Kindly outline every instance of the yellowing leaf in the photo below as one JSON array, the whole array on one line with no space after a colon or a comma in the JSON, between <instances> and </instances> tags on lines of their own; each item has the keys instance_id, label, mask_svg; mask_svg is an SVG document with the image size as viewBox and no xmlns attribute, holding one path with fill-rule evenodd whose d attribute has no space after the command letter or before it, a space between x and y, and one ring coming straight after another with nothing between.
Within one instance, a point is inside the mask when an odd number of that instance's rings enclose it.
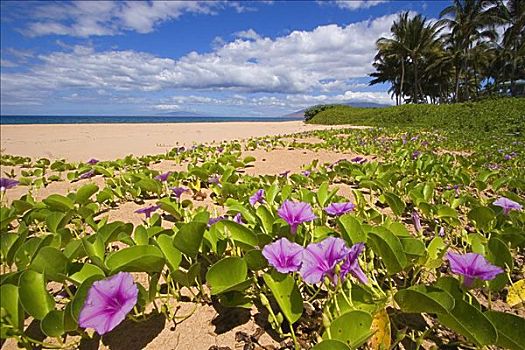
<instances>
[{"instance_id":1,"label":"yellowing leaf","mask_svg":"<svg viewBox=\"0 0 525 350\"><path fill-rule=\"evenodd\" d=\"M375 334L370 338L368 344L371 350L385 350L390 348L391 344L391 328L389 318L386 309L382 309L375 314L372 322L371 329Z\"/></svg>"},{"instance_id":2,"label":"yellowing leaf","mask_svg":"<svg viewBox=\"0 0 525 350\"><path fill-rule=\"evenodd\" d=\"M522 306L525 302L525 279L522 279L513 284L509 289L507 297L507 303L512 307L518 307Z\"/></svg>"}]
</instances>

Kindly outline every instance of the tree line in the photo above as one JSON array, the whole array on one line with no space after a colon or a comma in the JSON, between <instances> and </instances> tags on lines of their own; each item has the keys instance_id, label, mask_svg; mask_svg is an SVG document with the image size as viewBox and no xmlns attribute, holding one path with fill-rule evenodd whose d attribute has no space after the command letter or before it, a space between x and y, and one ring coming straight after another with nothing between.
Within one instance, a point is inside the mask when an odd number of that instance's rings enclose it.
<instances>
[{"instance_id":1,"label":"tree line","mask_svg":"<svg viewBox=\"0 0 525 350\"><path fill-rule=\"evenodd\" d=\"M439 21L432 21L419 14L413 16L408 12L401 13L391 27L392 37L386 38L382 37L376 41L377 51L373 65L376 71L370 75L372 79L370 85L387 83L391 85L389 91L397 104L410 103L444 103L468 101L491 95L502 94L518 95L525 76L525 0L454 0L452 5L442 10Z\"/></svg>"}]
</instances>

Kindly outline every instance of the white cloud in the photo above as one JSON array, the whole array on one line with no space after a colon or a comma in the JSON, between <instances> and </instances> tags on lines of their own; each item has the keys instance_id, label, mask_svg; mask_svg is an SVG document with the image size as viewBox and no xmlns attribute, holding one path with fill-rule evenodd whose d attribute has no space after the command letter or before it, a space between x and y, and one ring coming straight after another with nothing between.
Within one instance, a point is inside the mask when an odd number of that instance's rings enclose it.
<instances>
[{"instance_id":1,"label":"white cloud","mask_svg":"<svg viewBox=\"0 0 525 350\"><path fill-rule=\"evenodd\" d=\"M180 108L180 106L175 104L159 104L154 106L155 109L165 111L175 110L179 110Z\"/></svg>"},{"instance_id":2,"label":"white cloud","mask_svg":"<svg viewBox=\"0 0 525 350\"><path fill-rule=\"evenodd\" d=\"M38 61L23 72L1 72L2 105L6 101L34 100L38 98L43 101L68 90L70 95L78 90L94 93L103 89L105 94L138 93L143 94L171 89L218 91L229 91L233 94L260 93L298 94L306 95L318 92L341 95L346 91L352 91L362 87L351 82L352 78L364 77L373 70L372 64L375 53L375 41L381 36L389 36L391 23L398 16L394 14L341 26L333 24L318 27L310 31L294 31L287 35L273 39L261 36L251 29L237 34L243 37L218 46L208 53L192 52L177 59L158 57L149 53L126 50L97 51L91 46L64 47L62 51L37 56ZM251 103L281 105L291 102L278 99L265 98ZM355 92L347 98L373 99L378 96ZM138 21L130 21L137 30L149 30L148 26ZM180 105L179 100L170 103Z\"/></svg>"},{"instance_id":3,"label":"white cloud","mask_svg":"<svg viewBox=\"0 0 525 350\"><path fill-rule=\"evenodd\" d=\"M351 10L365 9L373 7L378 5L382 3L385 3L389 0L336 0L335 3L339 8Z\"/></svg>"},{"instance_id":4,"label":"white cloud","mask_svg":"<svg viewBox=\"0 0 525 350\"><path fill-rule=\"evenodd\" d=\"M0 66L4 68L7 68L15 67L19 66L15 63L9 60L1 59L0 62Z\"/></svg>"},{"instance_id":5,"label":"white cloud","mask_svg":"<svg viewBox=\"0 0 525 350\"><path fill-rule=\"evenodd\" d=\"M261 36L254 31L254 30L250 28L250 29L244 31L236 32L235 35L237 38L244 39L251 39L256 40L261 39Z\"/></svg>"},{"instance_id":6,"label":"white cloud","mask_svg":"<svg viewBox=\"0 0 525 350\"><path fill-rule=\"evenodd\" d=\"M44 2L32 4L31 9L30 22L27 27L21 29L22 33L32 37L54 34L81 37L108 35L115 35L127 30L145 33L153 31L158 24L170 20L175 20L185 13L215 14L217 9L226 6L239 6L225 2L203 1L108 1L76 1L68 2L48 3Z\"/></svg>"}]
</instances>

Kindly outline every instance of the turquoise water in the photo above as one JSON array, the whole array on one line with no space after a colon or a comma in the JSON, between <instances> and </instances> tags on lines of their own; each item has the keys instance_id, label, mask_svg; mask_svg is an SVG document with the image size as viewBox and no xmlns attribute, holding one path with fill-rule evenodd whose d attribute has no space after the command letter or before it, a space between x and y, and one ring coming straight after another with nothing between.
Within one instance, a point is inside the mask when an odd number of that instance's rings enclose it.
<instances>
[{"instance_id":1,"label":"turquoise water","mask_svg":"<svg viewBox=\"0 0 525 350\"><path fill-rule=\"evenodd\" d=\"M106 123L123 123L127 124L134 123L188 123L211 122L262 122L266 121L271 122L277 122L299 120L304 118L290 117L208 117L204 116L200 117L184 117L162 116L0 116L0 124L6 125L35 124L83 124Z\"/></svg>"}]
</instances>

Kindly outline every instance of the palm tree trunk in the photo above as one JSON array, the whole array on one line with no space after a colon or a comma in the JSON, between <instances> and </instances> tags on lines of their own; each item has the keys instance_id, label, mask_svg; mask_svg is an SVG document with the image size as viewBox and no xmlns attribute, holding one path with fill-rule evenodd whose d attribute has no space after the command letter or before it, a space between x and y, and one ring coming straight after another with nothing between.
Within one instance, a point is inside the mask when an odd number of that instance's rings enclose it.
<instances>
[{"instance_id":1,"label":"palm tree trunk","mask_svg":"<svg viewBox=\"0 0 525 350\"><path fill-rule=\"evenodd\" d=\"M404 94L404 90L403 92L404 85L405 71L404 58L402 58L401 63L401 74L400 91L400 105L402 102L403 96Z\"/></svg>"}]
</instances>

